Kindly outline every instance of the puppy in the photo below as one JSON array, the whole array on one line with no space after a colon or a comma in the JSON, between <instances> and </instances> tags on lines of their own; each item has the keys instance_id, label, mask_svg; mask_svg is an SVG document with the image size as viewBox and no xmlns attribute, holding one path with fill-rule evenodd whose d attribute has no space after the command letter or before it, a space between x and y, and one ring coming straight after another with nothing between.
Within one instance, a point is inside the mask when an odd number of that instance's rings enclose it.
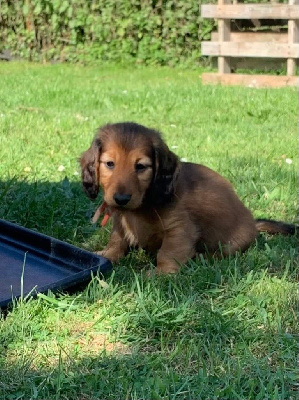
<instances>
[{"instance_id":1,"label":"puppy","mask_svg":"<svg viewBox=\"0 0 299 400\"><path fill-rule=\"evenodd\" d=\"M294 234L297 226L269 220L259 220L255 221L251 213L243 204L237 196L229 182L217 173L202 165L186 162L181 162L175 154L171 152L157 131L132 122L126 122L106 125L100 128L89 149L82 154L80 161L82 172L82 183L87 195L92 199L96 199L100 186L103 190L104 202L100 211L106 210L105 222L110 214L113 220L113 229L107 246L100 254L114 262L123 257L131 246L139 246L157 255L156 273L176 273L181 265L198 253L207 252L213 255L226 255L245 250L255 241L258 231L266 231L271 233Z\"/></svg>"}]
</instances>

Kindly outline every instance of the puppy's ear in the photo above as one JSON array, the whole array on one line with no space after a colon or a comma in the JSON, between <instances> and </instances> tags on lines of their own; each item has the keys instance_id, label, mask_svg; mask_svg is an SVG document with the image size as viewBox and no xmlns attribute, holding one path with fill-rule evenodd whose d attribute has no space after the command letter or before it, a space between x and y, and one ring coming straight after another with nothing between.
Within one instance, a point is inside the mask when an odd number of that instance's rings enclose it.
<instances>
[{"instance_id":1,"label":"puppy's ear","mask_svg":"<svg viewBox=\"0 0 299 400\"><path fill-rule=\"evenodd\" d=\"M171 201L174 194L175 184L178 172L179 160L178 158L173 152L172 153L164 142L159 140L159 144L154 144L154 161L155 168L153 181L149 191L151 199L151 203L157 205L162 205Z\"/></svg>"},{"instance_id":2,"label":"puppy's ear","mask_svg":"<svg viewBox=\"0 0 299 400\"><path fill-rule=\"evenodd\" d=\"M82 154L80 159L82 184L85 191L88 197L94 200L97 196L99 191L99 162L101 150L101 142L99 138L95 138L90 148Z\"/></svg>"}]
</instances>

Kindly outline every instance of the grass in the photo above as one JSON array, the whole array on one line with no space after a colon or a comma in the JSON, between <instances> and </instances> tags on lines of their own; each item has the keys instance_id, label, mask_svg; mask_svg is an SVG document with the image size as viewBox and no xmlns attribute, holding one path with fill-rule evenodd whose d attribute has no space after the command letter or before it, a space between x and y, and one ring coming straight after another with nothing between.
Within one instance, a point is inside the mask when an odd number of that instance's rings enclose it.
<instances>
[{"instance_id":1,"label":"grass","mask_svg":"<svg viewBox=\"0 0 299 400\"><path fill-rule=\"evenodd\" d=\"M141 251L131 253L117 265L109 277L96 276L84 287L74 293L48 294L14 303L6 316L0 319L0 399L63 399L67 400L150 399L295 399L298 394L298 369L296 364L298 330L296 312L296 281L298 270L297 239L290 237L260 235L255 245L244 254L221 260L191 259L177 276L146 279L144 272L153 262ZM82 193L77 158L89 145L97 127L107 122L132 120L161 130L167 142L180 157L207 165L218 171L232 182L239 195L255 216L294 221L297 213L297 121L298 99L296 89L258 90L246 88L201 86L200 71L163 68L86 67L65 65L38 65L23 63L1 63L0 68L0 217L90 250L103 247L107 241L110 228L98 229L89 224L89 220L96 207Z\"/></svg>"}]
</instances>

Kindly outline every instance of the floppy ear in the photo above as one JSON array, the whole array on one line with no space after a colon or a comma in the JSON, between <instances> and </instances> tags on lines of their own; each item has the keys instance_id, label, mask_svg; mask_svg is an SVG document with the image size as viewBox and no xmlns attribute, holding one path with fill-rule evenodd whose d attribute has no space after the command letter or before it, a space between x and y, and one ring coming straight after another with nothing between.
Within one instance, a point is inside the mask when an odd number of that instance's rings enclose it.
<instances>
[{"instance_id":1,"label":"floppy ear","mask_svg":"<svg viewBox=\"0 0 299 400\"><path fill-rule=\"evenodd\" d=\"M94 200L97 196L99 191L99 178L98 174L99 168L99 161L101 149L101 143L100 139L96 138L89 149L83 153L80 159L82 184L85 191L88 197Z\"/></svg>"},{"instance_id":2,"label":"floppy ear","mask_svg":"<svg viewBox=\"0 0 299 400\"><path fill-rule=\"evenodd\" d=\"M177 156L172 152L169 149L165 143L160 139L158 144L154 144L154 164L155 168L153 182L149 189L149 196L151 199L151 203L160 206L171 201L173 197L174 193L176 178L177 178L179 161Z\"/></svg>"}]
</instances>

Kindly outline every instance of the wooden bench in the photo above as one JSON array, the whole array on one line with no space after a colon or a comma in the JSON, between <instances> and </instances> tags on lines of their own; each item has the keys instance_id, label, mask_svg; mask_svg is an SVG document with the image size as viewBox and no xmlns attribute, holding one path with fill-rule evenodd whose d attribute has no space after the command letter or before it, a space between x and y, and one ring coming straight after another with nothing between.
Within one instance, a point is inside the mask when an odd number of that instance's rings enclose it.
<instances>
[{"instance_id":1,"label":"wooden bench","mask_svg":"<svg viewBox=\"0 0 299 400\"><path fill-rule=\"evenodd\" d=\"M216 35L212 36L212 41L202 41L202 55L214 56L218 57L218 73L206 73L202 75L202 81L204 84L209 83L217 83L231 85L242 85L254 87L272 87L295 86L299 86L299 77L295 76L296 72L296 64L299 58L299 0L289 0L289 4L275 4L271 3L255 4L231 4L231 0L218 0L218 5L211 5L207 4L201 6L201 13L204 18L216 18L218 21L218 30L217 41L213 39ZM257 75L232 73L233 57L279 58L287 60L287 75ZM284 19L288 20L288 30L287 39L278 39L278 34L272 33L254 32L247 33L247 37L244 32L236 33L231 33L231 19L250 19L254 20L271 19Z\"/></svg>"}]
</instances>

